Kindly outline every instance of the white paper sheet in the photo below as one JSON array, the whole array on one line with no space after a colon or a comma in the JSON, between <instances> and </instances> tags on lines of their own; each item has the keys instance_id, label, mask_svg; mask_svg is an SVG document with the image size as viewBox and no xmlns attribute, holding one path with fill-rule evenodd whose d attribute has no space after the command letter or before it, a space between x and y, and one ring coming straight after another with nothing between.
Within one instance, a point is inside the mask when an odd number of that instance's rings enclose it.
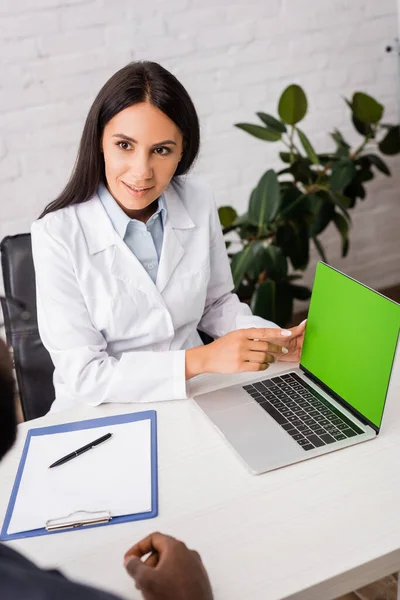
<instances>
[{"instance_id":1,"label":"white paper sheet","mask_svg":"<svg viewBox=\"0 0 400 600\"><path fill-rule=\"evenodd\" d=\"M112 517L151 511L151 421L147 419L127 423L108 425L103 427L31 437L25 465L7 534L11 534L45 527L46 521L66 516L76 511L110 511ZM49 469L49 465L64 456L104 435L109 432L113 434L109 440L60 466Z\"/></svg>"}]
</instances>

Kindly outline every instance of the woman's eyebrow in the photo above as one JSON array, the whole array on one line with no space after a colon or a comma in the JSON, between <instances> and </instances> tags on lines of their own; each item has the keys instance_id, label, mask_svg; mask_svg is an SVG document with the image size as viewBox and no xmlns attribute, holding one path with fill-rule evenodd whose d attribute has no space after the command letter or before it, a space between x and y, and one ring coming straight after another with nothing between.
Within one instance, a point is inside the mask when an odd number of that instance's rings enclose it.
<instances>
[{"instance_id":1,"label":"woman's eyebrow","mask_svg":"<svg viewBox=\"0 0 400 600\"><path fill-rule=\"evenodd\" d=\"M131 142L133 143L137 143L137 141L129 136L122 133L116 133L118 134L113 134L112 137L118 137ZM162 145L171 144L176 146L176 142L172 140L166 140L162 141L152 145L152 147L156 147Z\"/></svg>"}]
</instances>

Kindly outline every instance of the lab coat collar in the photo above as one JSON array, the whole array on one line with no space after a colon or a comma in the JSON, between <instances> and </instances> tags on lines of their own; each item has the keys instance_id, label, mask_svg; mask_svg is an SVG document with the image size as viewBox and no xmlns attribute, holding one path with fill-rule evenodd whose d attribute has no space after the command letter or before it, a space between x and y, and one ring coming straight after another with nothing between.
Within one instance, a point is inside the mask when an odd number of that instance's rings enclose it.
<instances>
[{"instance_id":1,"label":"lab coat collar","mask_svg":"<svg viewBox=\"0 0 400 600\"><path fill-rule=\"evenodd\" d=\"M188 213L177 191L177 188L172 181L164 192L164 200L166 205L167 219L173 228L180 229L190 229L195 226Z\"/></svg>"},{"instance_id":2,"label":"lab coat collar","mask_svg":"<svg viewBox=\"0 0 400 600\"><path fill-rule=\"evenodd\" d=\"M185 238L185 231L178 230L189 230L195 227L195 226L178 194L177 189L172 182L164 192L164 198L166 205L167 216L164 228L164 236L156 282L156 286L160 294L164 290L176 267L184 255L185 251L182 242Z\"/></svg>"},{"instance_id":3,"label":"lab coat collar","mask_svg":"<svg viewBox=\"0 0 400 600\"><path fill-rule=\"evenodd\" d=\"M103 182L98 186L98 195L112 223L114 228L123 240L125 237L127 228L130 222L138 223L135 219L131 219L123 210L115 200ZM165 223L166 207L163 198L163 194L157 199L157 210L149 219L148 224L156 219L160 214L161 216L163 227Z\"/></svg>"},{"instance_id":4,"label":"lab coat collar","mask_svg":"<svg viewBox=\"0 0 400 600\"><path fill-rule=\"evenodd\" d=\"M76 205L77 214L81 224L88 246L89 251L92 255L118 243L118 235L114 228L98 195L96 193L91 199L83 203ZM172 235L170 229L190 229L195 226L189 215L172 182L164 192L164 199L166 206L167 215L165 225L163 248L164 250L173 237L172 243L173 248L163 253L169 256L179 243L175 234ZM163 279L163 273L160 278Z\"/></svg>"}]
</instances>

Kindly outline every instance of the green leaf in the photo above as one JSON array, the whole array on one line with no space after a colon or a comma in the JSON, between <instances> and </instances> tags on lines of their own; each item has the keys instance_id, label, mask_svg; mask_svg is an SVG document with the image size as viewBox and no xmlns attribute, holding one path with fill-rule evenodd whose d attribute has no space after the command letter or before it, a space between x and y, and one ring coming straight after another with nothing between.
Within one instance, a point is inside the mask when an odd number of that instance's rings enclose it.
<instances>
[{"instance_id":1,"label":"green leaf","mask_svg":"<svg viewBox=\"0 0 400 600\"><path fill-rule=\"evenodd\" d=\"M339 208L349 221L349 223L351 219L348 210L353 204L353 200L346 196L337 192L332 192L330 189L328 192L330 199L335 206Z\"/></svg>"},{"instance_id":2,"label":"green leaf","mask_svg":"<svg viewBox=\"0 0 400 600\"><path fill-rule=\"evenodd\" d=\"M290 164L295 161L299 159L299 156L295 153L292 154L292 155L288 152L280 152L279 155L282 161L287 164Z\"/></svg>"},{"instance_id":3,"label":"green leaf","mask_svg":"<svg viewBox=\"0 0 400 600\"><path fill-rule=\"evenodd\" d=\"M342 238L342 257L345 257L347 255L349 248L349 224L347 220L339 213L335 213L333 218L333 222L334 222Z\"/></svg>"},{"instance_id":4,"label":"green leaf","mask_svg":"<svg viewBox=\"0 0 400 600\"><path fill-rule=\"evenodd\" d=\"M245 246L245 248L232 256L231 265L231 269L235 287L235 291L237 291L238 287L252 263L255 257L262 247L262 242L258 241L256 242L251 242Z\"/></svg>"},{"instance_id":5,"label":"green leaf","mask_svg":"<svg viewBox=\"0 0 400 600\"><path fill-rule=\"evenodd\" d=\"M294 125L303 119L307 112L307 98L302 88L298 85L292 84L284 90L279 101L278 112L283 122L290 125Z\"/></svg>"},{"instance_id":6,"label":"green leaf","mask_svg":"<svg viewBox=\"0 0 400 600\"><path fill-rule=\"evenodd\" d=\"M257 125L250 124L244 123L239 123L234 125L240 129L241 129L259 139L266 141L275 142L281 139L281 134L261 126Z\"/></svg>"},{"instance_id":7,"label":"green leaf","mask_svg":"<svg viewBox=\"0 0 400 600\"><path fill-rule=\"evenodd\" d=\"M347 197L351 199L351 203L350 208L354 208L357 198L364 199L366 195L364 186L358 180L356 176L350 184L345 189L343 193Z\"/></svg>"},{"instance_id":8,"label":"green leaf","mask_svg":"<svg viewBox=\"0 0 400 600\"><path fill-rule=\"evenodd\" d=\"M287 276L287 281L295 281L303 278L303 275L299 274L292 274Z\"/></svg>"},{"instance_id":9,"label":"green leaf","mask_svg":"<svg viewBox=\"0 0 400 600\"><path fill-rule=\"evenodd\" d=\"M261 112L256 112L257 115L265 125L274 131L278 133L284 133L288 132L286 127L283 123L272 116L268 114Z\"/></svg>"},{"instance_id":10,"label":"green leaf","mask_svg":"<svg viewBox=\"0 0 400 600\"><path fill-rule=\"evenodd\" d=\"M349 149L350 149L350 145L346 142L341 132L337 129L335 129L330 135L336 143L336 144L347 147Z\"/></svg>"},{"instance_id":11,"label":"green leaf","mask_svg":"<svg viewBox=\"0 0 400 600\"><path fill-rule=\"evenodd\" d=\"M280 282L276 282L268 279L257 286L254 292L251 303L251 307L253 314L260 316L266 319L271 320L283 327L287 325L291 320L293 308L293 297L291 287L286 281Z\"/></svg>"},{"instance_id":12,"label":"green leaf","mask_svg":"<svg viewBox=\"0 0 400 600\"><path fill-rule=\"evenodd\" d=\"M308 195L308 203L310 211L313 216L316 216L319 212L321 207L325 200L325 199L314 193ZM319 192L320 194L326 192Z\"/></svg>"},{"instance_id":13,"label":"green leaf","mask_svg":"<svg viewBox=\"0 0 400 600\"><path fill-rule=\"evenodd\" d=\"M246 223L239 227L236 231L240 237L242 241L250 241L254 240L257 237L258 233L258 227L249 223Z\"/></svg>"},{"instance_id":14,"label":"green leaf","mask_svg":"<svg viewBox=\"0 0 400 600\"><path fill-rule=\"evenodd\" d=\"M313 242L319 255L324 262L327 263L328 263L323 246L322 245L322 244L317 237L313 237Z\"/></svg>"},{"instance_id":15,"label":"green leaf","mask_svg":"<svg viewBox=\"0 0 400 600\"><path fill-rule=\"evenodd\" d=\"M362 183L372 180L374 177L374 175L371 169L367 166L360 166L362 167L357 169L357 180L361 182Z\"/></svg>"},{"instance_id":16,"label":"green leaf","mask_svg":"<svg viewBox=\"0 0 400 600\"><path fill-rule=\"evenodd\" d=\"M286 189L282 197L281 205L279 214L280 218L294 218L302 215L309 212L309 207L308 196L304 194L293 184L290 188Z\"/></svg>"},{"instance_id":17,"label":"green leaf","mask_svg":"<svg viewBox=\"0 0 400 600\"><path fill-rule=\"evenodd\" d=\"M383 115L384 107L373 98L365 93L360 92L356 92L353 96L351 107L355 118L365 124L369 125L378 123Z\"/></svg>"},{"instance_id":18,"label":"green leaf","mask_svg":"<svg viewBox=\"0 0 400 600\"><path fill-rule=\"evenodd\" d=\"M363 123L361 120L357 119L355 115L354 114L353 109L352 102L345 98L345 101L351 110L352 112L352 121L355 128L359 134L365 137L368 135L373 135L373 130L371 126L371 125Z\"/></svg>"},{"instance_id":19,"label":"green leaf","mask_svg":"<svg viewBox=\"0 0 400 600\"><path fill-rule=\"evenodd\" d=\"M309 185L315 181L318 175L309 168L311 164L308 158L301 157L290 165L289 171L293 176L296 182L300 182Z\"/></svg>"},{"instance_id":20,"label":"green leaf","mask_svg":"<svg viewBox=\"0 0 400 600\"><path fill-rule=\"evenodd\" d=\"M294 269L305 269L309 260L309 227L306 219L289 220L277 230L276 241L277 245L281 247L285 255L289 257Z\"/></svg>"},{"instance_id":21,"label":"green leaf","mask_svg":"<svg viewBox=\"0 0 400 600\"><path fill-rule=\"evenodd\" d=\"M319 152L318 156L320 163L324 166L329 163L336 159L334 154L320 153Z\"/></svg>"},{"instance_id":22,"label":"green leaf","mask_svg":"<svg viewBox=\"0 0 400 600\"><path fill-rule=\"evenodd\" d=\"M284 174L290 174L288 173L292 174L291 168L289 167L287 168L282 169L278 171L277 170L277 174L278 176Z\"/></svg>"},{"instance_id":23,"label":"green leaf","mask_svg":"<svg viewBox=\"0 0 400 600\"><path fill-rule=\"evenodd\" d=\"M292 285L290 285L291 290L294 298L300 300L308 300L311 296L311 290L308 288L304 286Z\"/></svg>"},{"instance_id":24,"label":"green leaf","mask_svg":"<svg viewBox=\"0 0 400 600\"><path fill-rule=\"evenodd\" d=\"M363 158L368 159L370 163L374 165L377 169L388 176L390 176L391 172L389 168L385 162L378 156L373 154L368 154L363 156Z\"/></svg>"},{"instance_id":25,"label":"green leaf","mask_svg":"<svg viewBox=\"0 0 400 600\"><path fill-rule=\"evenodd\" d=\"M340 131L336 129L330 134L333 139L337 145L336 156L343 157L348 157L350 154L350 146L344 139Z\"/></svg>"},{"instance_id":26,"label":"green leaf","mask_svg":"<svg viewBox=\"0 0 400 600\"><path fill-rule=\"evenodd\" d=\"M342 194L338 192L329 192L332 200L334 203L342 209L346 210L350 208L352 203L351 199Z\"/></svg>"},{"instance_id":27,"label":"green leaf","mask_svg":"<svg viewBox=\"0 0 400 600\"><path fill-rule=\"evenodd\" d=\"M311 194L310 199L314 205L314 212L315 216L310 227L310 236L315 237L324 231L331 221L335 211L334 206L328 194L321 191L316 194Z\"/></svg>"},{"instance_id":28,"label":"green leaf","mask_svg":"<svg viewBox=\"0 0 400 600\"><path fill-rule=\"evenodd\" d=\"M263 241L259 240L252 243L254 244L252 254L251 252L252 257L247 266L246 274L249 278L257 283L261 274L266 273L269 257L267 253L266 248Z\"/></svg>"},{"instance_id":29,"label":"green leaf","mask_svg":"<svg viewBox=\"0 0 400 600\"><path fill-rule=\"evenodd\" d=\"M333 192L342 192L351 182L354 178L356 174L356 169L354 163L351 159L343 158L338 161L332 166L332 171L330 181L330 186Z\"/></svg>"},{"instance_id":30,"label":"green leaf","mask_svg":"<svg viewBox=\"0 0 400 600\"><path fill-rule=\"evenodd\" d=\"M306 153L310 161L314 164L319 164L319 160L315 151L306 135L300 130L301 129L296 128L299 138Z\"/></svg>"},{"instance_id":31,"label":"green leaf","mask_svg":"<svg viewBox=\"0 0 400 600\"><path fill-rule=\"evenodd\" d=\"M395 155L400 153L400 126L394 126L389 129L387 134L379 144L378 146L380 151L385 155Z\"/></svg>"},{"instance_id":32,"label":"green leaf","mask_svg":"<svg viewBox=\"0 0 400 600\"><path fill-rule=\"evenodd\" d=\"M251 304L251 309L253 314L275 322L276 316L276 285L274 281L270 280L266 280L257 286L252 297Z\"/></svg>"},{"instance_id":33,"label":"green leaf","mask_svg":"<svg viewBox=\"0 0 400 600\"><path fill-rule=\"evenodd\" d=\"M236 210L229 206L221 206L223 207L219 207L218 212L220 222L223 228L224 227L230 227L238 216Z\"/></svg>"},{"instance_id":34,"label":"green leaf","mask_svg":"<svg viewBox=\"0 0 400 600\"><path fill-rule=\"evenodd\" d=\"M273 245L271 245L265 248L266 255L266 260L265 265L266 269L267 277L276 281L286 278L288 271L287 260L285 255L280 247Z\"/></svg>"},{"instance_id":35,"label":"green leaf","mask_svg":"<svg viewBox=\"0 0 400 600\"><path fill-rule=\"evenodd\" d=\"M292 320L293 306L293 300L292 287L285 281L276 283L276 319L275 321L279 326L284 327L288 325Z\"/></svg>"},{"instance_id":36,"label":"green leaf","mask_svg":"<svg viewBox=\"0 0 400 600\"><path fill-rule=\"evenodd\" d=\"M276 216L278 212L280 203L280 188L277 176L274 170L270 169L264 174L260 180L257 186L253 191L250 198L249 207L249 219L252 223L257 224L259 228L269 224Z\"/></svg>"},{"instance_id":37,"label":"green leaf","mask_svg":"<svg viewBox=\"0 0 400 600\"><path fill-rule=\"evenodd\" d=\"M242 215L237 217L233 222L232 225L235 226L239 226L245 224L247 224L249 221L248 213L246 213Z\"/></svg>"},{"instance_id":38,"label":"green leaf","mask_svg":"<svg viewBox=\"0 0 400 600\"><path fill-rule=\"evenodd\" d=\"M373 130L371 126L371 125L363 123L363 122L358 119L353 115L352 118L352 122L357 132L364 137L373 135Z\"/></svg>"}]
</instances>

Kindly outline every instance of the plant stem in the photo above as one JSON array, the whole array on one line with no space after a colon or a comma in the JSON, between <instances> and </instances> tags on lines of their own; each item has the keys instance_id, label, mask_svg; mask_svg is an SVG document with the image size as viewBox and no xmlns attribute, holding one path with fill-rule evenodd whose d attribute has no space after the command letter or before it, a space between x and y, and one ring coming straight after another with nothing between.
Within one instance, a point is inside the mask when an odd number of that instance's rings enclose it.
<instances>
[{"instance_id":1,"label":"plant stem","mask_svg":"<svg viewBox=\"0 0 400 600\"><path fill-rule=\"evenodd\" d=\"M290 148L290 163L293 164L294 160L293 152L294 146L293 140L294 132L294 126L292 126L291 129L289 138Z\"/></svg>"},{"instance_id":2,"label":"plant stem","mask_svg":"<svg viewBox=\"0 0 400 600\"><path fill-rule=\"evenodd\" d=\"M295 144L291 140L291 144L287 142L284 138L281 138L282 143L290 150L292 148L297 154L297 155L301 156L301 154L299 150ZM289 137L289 141L290 143L290 139Z\"/></svg>"},{"instance_id":3,"label":"plant stem","mask_svg":"<svg viewBox=\"0 0 400 600\"><path fill-rule=\"evenodd\" d=\"M310 194L321 190L327 191L330 189L320 184L317 183L319 182L315 182L315 183L307 187L306 188L306 194Z\"/></svg>"},{"instance_id":4,"label":"plant stem","mask_svg":"<svg viewBox=\"0 0 400 600\"><path fill-rule=\"evenodd\" d=\"M321 171L319 171L317 179L314 185L319 185L321 181L321 179L327 172L331 167L332 166L332 162L328 162L325 166Z\"/></svg>"},{"instance_id":5,"label":"plant stem","mask_svg":"<svg viewBox=\"0 0 400 600\"><path fill-rule=\"evenodd\" d=\"M367 134L364 141L361 144L354 152L350 154L349 158L353 160L355 160L365 147L373 136L373 133L369 133L371 134Z\"/></svg>"}]
</instances>

